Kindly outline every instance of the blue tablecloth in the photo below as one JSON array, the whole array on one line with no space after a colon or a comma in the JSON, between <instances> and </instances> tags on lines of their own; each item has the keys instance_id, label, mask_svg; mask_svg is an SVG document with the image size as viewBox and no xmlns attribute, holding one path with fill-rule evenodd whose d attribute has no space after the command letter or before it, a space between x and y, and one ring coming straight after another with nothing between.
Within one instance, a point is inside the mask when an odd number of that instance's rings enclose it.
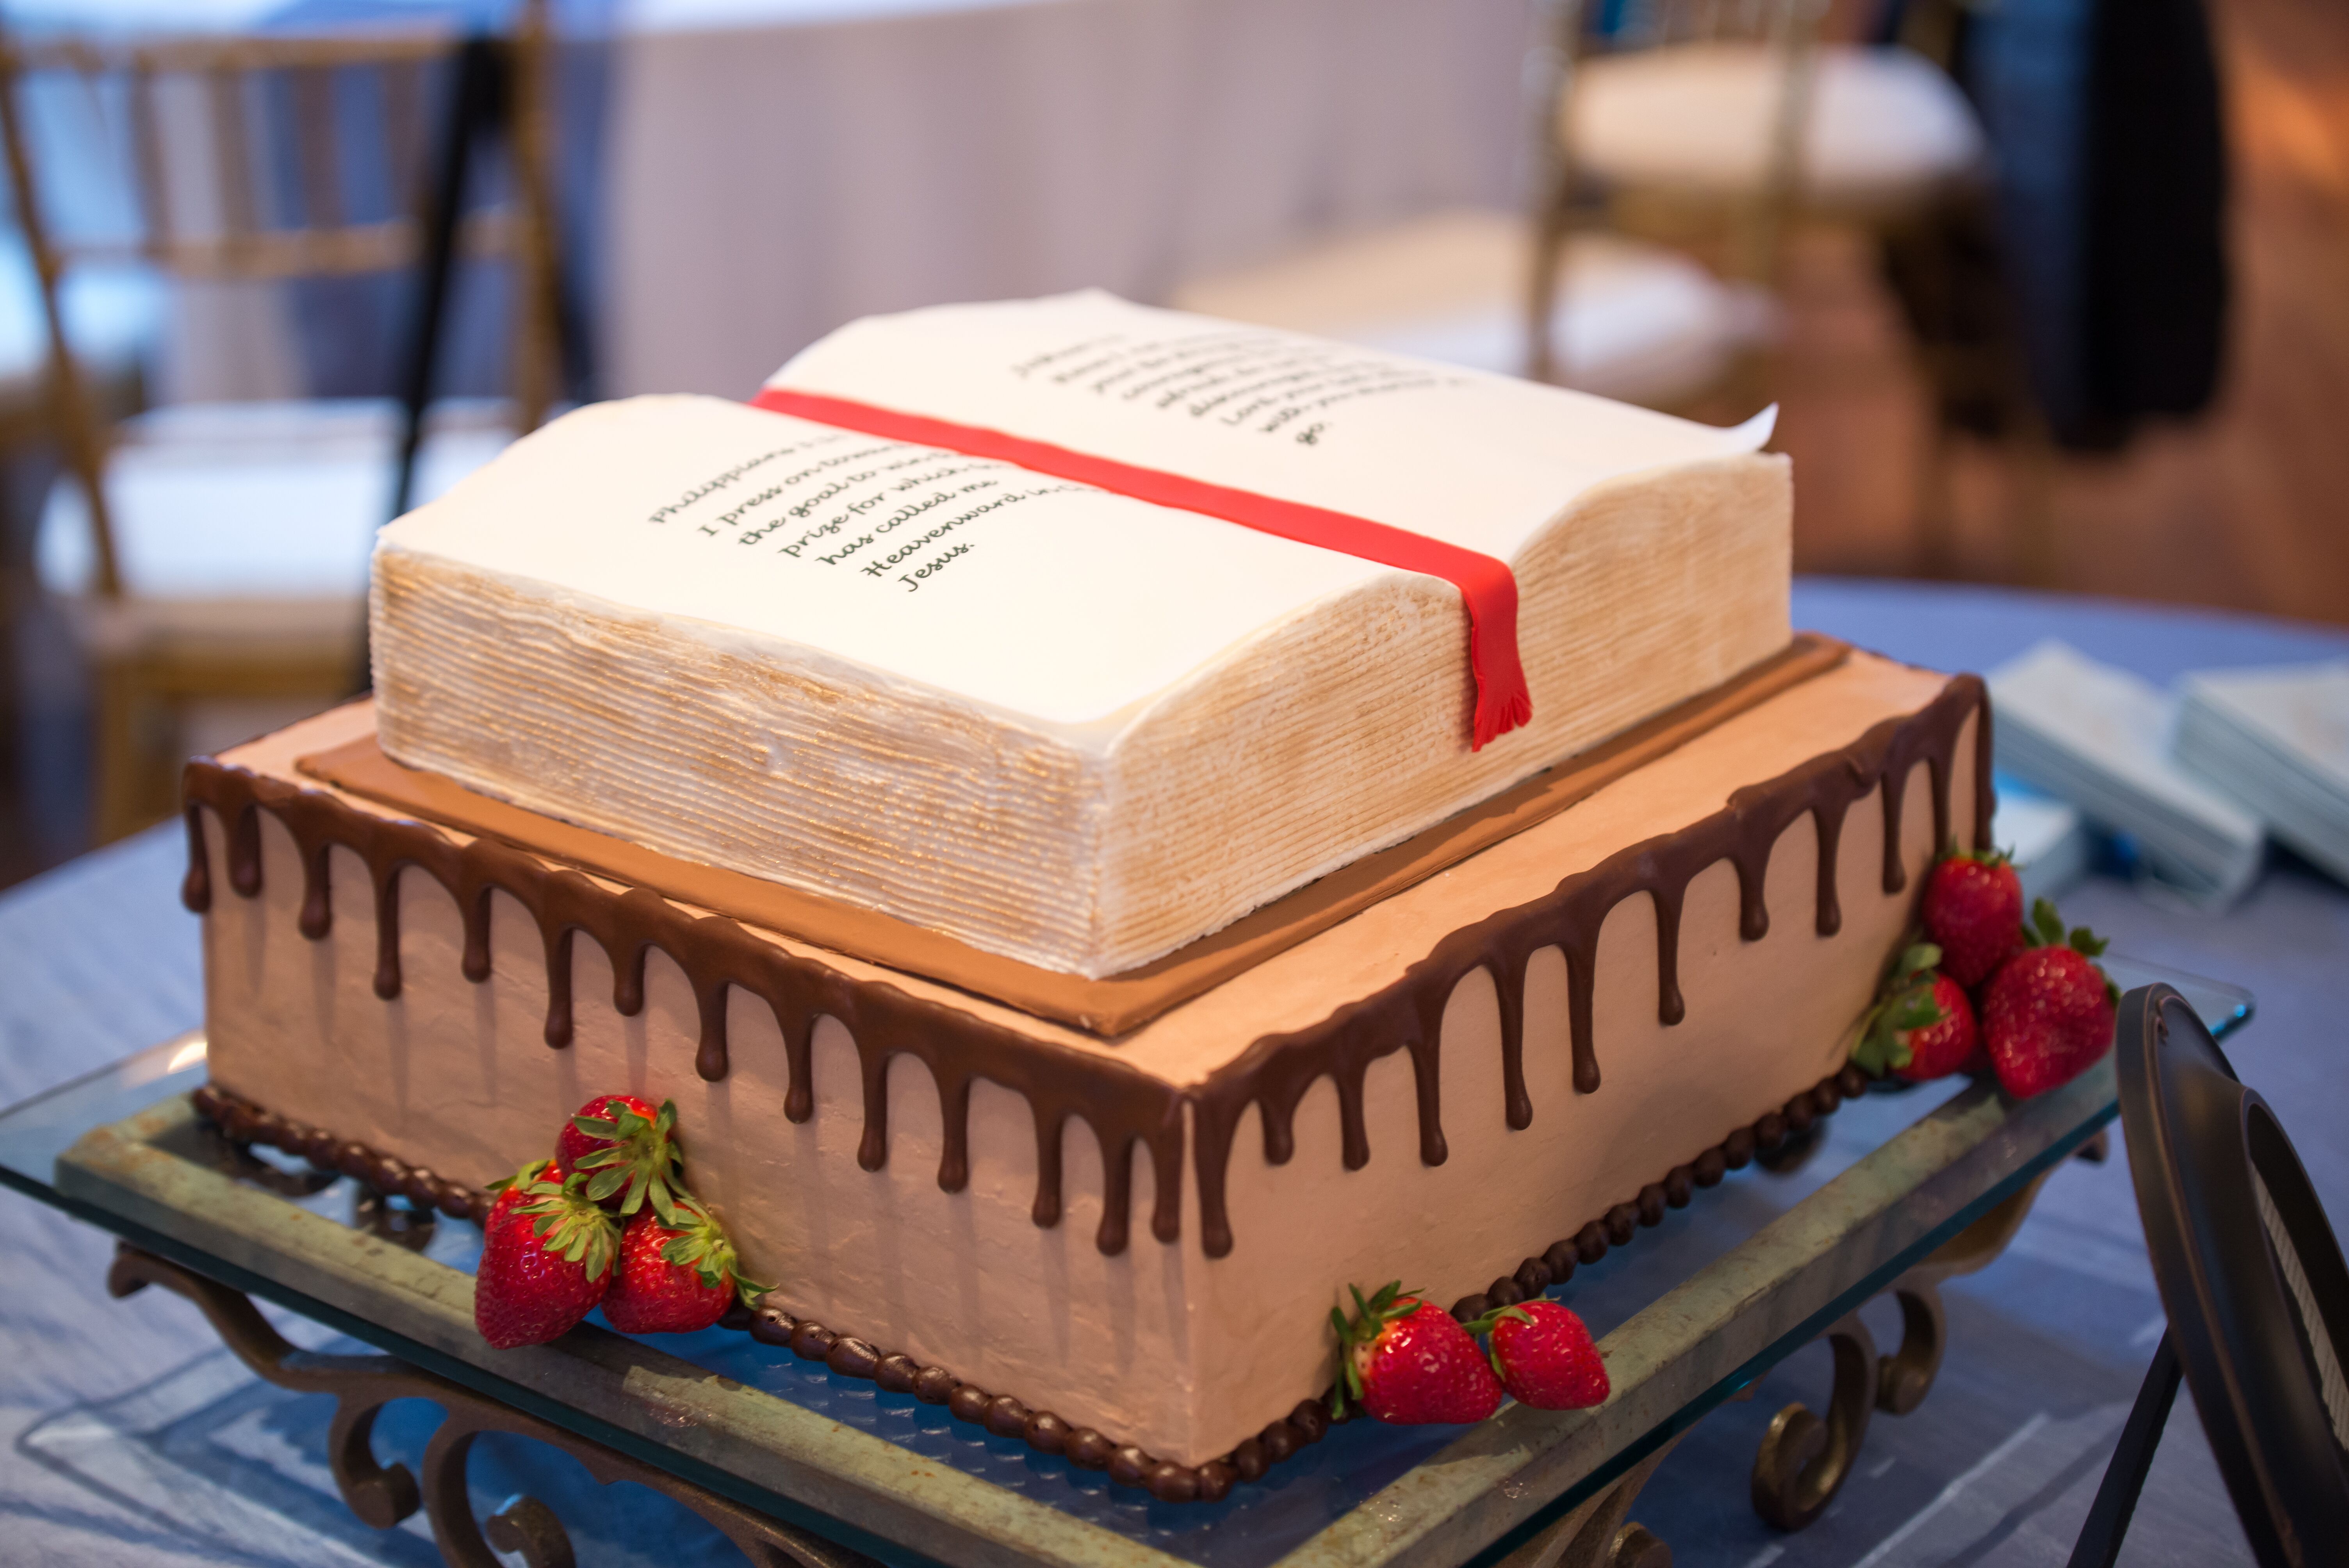
<instances>
[{"instance_id":1,"label":"blue tablecloth","mask_svg":"<svg viewBox=\"0 0 2349 1568\"><path fill-rule=\"evenodd\" d=\"M1661 1470L1634 1511L1689 1567L2063 1563L2160 1325L2123 1160L2059 1171L2009 1255L1946 1292L1953 1340L1939 1388L1915 1417L1877 1419L1860 1470L1826 1517L1801 1536L1776 1536L1746 1507L1744 1472L1769 1415L1792 1398L1823 1406L1827 1377L1821 1350L1796 1356L1762 1384L1757 1398L1710 1417ZM101 1289L110 1240L27 1200L0 1196L0 1562L53 1563L429 1563L438 1559L419 1521L381 1534L352 1522L336 1501L325 1461L326 1404L261 1386L227 1357L188 1304L156 1292L113 1303ZM195 1025L202 1012L196 923L177 906L181 841L164 828L0 895L0 1102L12 1102ZM2102 879L2074 892L2065 906L2133 955L2245 984L2259 995L2259 1017L2233 1051L2242 1076L2277 1105L2332 1212L2349 1212L2349 1078L2331 1057L2342 1036L2323 982L2349 971L2349 892L2286 863L2227 915L2202 914ZM1797 588L1796 623L1940 668L1986 668L2050 634L2160 682L2189 668L2349 656L2349 633L2271 621L1979 589L1815 581ZM2180 1399L2130 1542L2131 1563L2196 1564L2250 1561L2190 1408ZM648 1526L648 1495L619 1488L636 1522L585 1523L593 1501L566 1501L585 1563L729 1561L729 1548L667 1512ZM531 1460L489 1449L485 1483ZM387 1458L426 1427L386 1421ZM533 1474L533 1488L585 1485Z\"/></svg>"}]
</instances>

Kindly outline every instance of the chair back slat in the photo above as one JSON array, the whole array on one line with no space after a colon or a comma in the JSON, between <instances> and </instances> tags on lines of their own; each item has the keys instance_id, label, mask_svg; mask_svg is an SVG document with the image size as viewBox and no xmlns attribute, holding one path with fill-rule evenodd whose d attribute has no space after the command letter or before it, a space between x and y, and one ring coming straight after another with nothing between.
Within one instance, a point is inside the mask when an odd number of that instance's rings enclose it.
<instances>
[{"instance_id":1,"label":"chair back slat","mask_svg":"<svg viewBox=\"0 0 2349 1568\"><path fill-rule=\"evenodd\" d=\"M518 309L514 340L516 370L514 392L523 429L535 429L554 400L554 366L561 359L555 236L552 222L553 113L550 65L552 54L546 5L527 5L518 17L515 64L512 76L510 117L514 151L512 165L519 198L510 244L523 286L517 290Z\"/></svg>"},{"instance_id":2,"label":"chair back slat","mask_svg":"<svg viewBox=\"0 0 2349 1568\"><path fill-rule=\"evenodd\" d=\"M19 40L0 25L0 106L12 188L39 276L50 340L51 406L68 468L88 495L99 594L119 597L122 584L101 476L107 441L67 352L56 295L62 273L75 264L143 263L181 280L260 284L407 269L421 258L437 126L427 111L433 73L449 69L461 41L448 29L101 42L70 36ZM550 401L546 358L554 350L554 234L549 182L537 166L552 153L544 116L545 0L525 0L507 51L516 86L506 140L515 176L508 208L467 211L459 231L460 254L512 259L518 274L513 377L523 428L533 428ZM73 232L42 211L39 149L27 143L24 90L31 79L78 79L120 156L109 170L126 188L129 232ZM381 193L357 188L353 170L374 151L356 139L369 129L380 136ZM358 114L362 85L377 112Z\"/></svg>"},{"instance_id":3,"label":"chair back slat","mask_svg":"<svg viewBox=\"0 0 2349 1568\"><path fill-rule=\"evenodd\" d=\"M187 74L219 69L245 74L275 69L318 68L429 62L444 58L454 49L455 38L443 27L419 27L394 30L305 35L194 36L116 43L67 35L18 40L14 53L18 70L30 74L58 73L96 76L136 68L153 74Z\"/></svg>"},{"instance_id":4,"label":"chair back slat","mask_svg":"<svg viewBox=\"0 0 2349 1568\"><path fill-rule=\"evenodd\" d=\"M1816 26L1825 18L1826 0L1632 0L1620 10L1612 27L1605 27L1603 16L1591 15L1592 27L1578 42L1609 48L1643 48L1686 43L1731 41L1775 41Z\"/></svg>"},{"instance_id":5,"label":"chair back slat","mask_svg":"<svg viewBox=\"0 0 2349 1568\"><path fill-rule=\"evenodd\" d=\"M405 59L386 61L375 75L379 107L378 123L389 191L395 201L409 201L426 188L425 108L427 62Z\"/></svg>"},{"instance_id":6,"label":"chair back slat","mask_svg":"<svg viewBox=\"0 0 2349 1568\"><path fill-rule=\"evenodd\" d=\"M154 98L155 77L145 62L135 62L126 74L127 108L132 148L133 165L131 181L137 215L148 245L169 246L174 232L166 191L166 167L161 133Z\"/></svg>"},{"instance_id":7,"label":"chair back slat","mask_svg":"<svg viewBox=\"0 0 2349 1568\"><path fill-rule=\"evenodd\" d=\"M1549 327L1561 298L1557 272L1571 231L1593 223L1607 195L1579 169L1568 129L1585 60L1593 55L1734 42L1765 47L1779 65L1778 90L1769 122L1763 178L1751 193L1733 201L1702 201L1723 219L1722 271L1764 287L1772 279L1781 235L1799 194L1803 150L1813 94L1817 35L1827 0L1630 0L1609 21L1603 8L1575 0L1544 0L1546 40L1532 59L1526 83L1532 114L1532 234L1526 287L1526 375L1537 380L1555 380L1561 368Z\"/></svg>"},{"instance_id":8,"label":"chair back slat","mask_svg":"<svg viewBox=\"0 0 2349 1568\"><path fill-rule=\"evenodd\" d=\"M58 292L63 264L49 238L47 216L38 201L16 85L17 59L5 33L0 33L0 150L5 150L17 222L35 265L47 335L49 388L66 464L84 485L93 541L97 587L102 598L119 598L122 577L102 484L103 449L94 410L67 346Z\"/></svg>"},{"instance_id":9,"label":"chair back slat","mask_svg":"<svg viewBox=\"0 0 2349 1568\"><path fill-rule=\"evenodd\" d=\"M334 67L311 67L286 72L295 134L294 144L305 226L331 229L342 227L346 219L343 174L339 161L337 73Z\"/></svg>"},{"instance_id":10,"label":"chair back slat","mask_svg":"<svg viewBox=\"0 0 2349 1568\"><path fill-rule=\"evenodd\" d=\"M131 236L51 231L50 245L66 264L144 260L181 277L264 282L405 266L418 255L433 129L426 112L430 74L450 59L457 40L446 33L172 40L125 47L60 37L17 45L9 61L12 82L57 76L78 77L104 102L119 104L118 132L129 148L127 187L138 231ZM525 225L495 210L468 214L464 250L469 256L517 255ZM354 196L351 170L362 151L378 158L391 201L388 213ZM363 119L379 144L365 150L351 139L350 109L364 71L377 111ZM542 133L522 154L546 155ZM541 180L528 199L548 200Z\"/></svg>"},{"instance_id":11,"label":"chair back slat","mask_svg":"<svg viewBox=\"0 0 2349 1568\"><path fill-rule=\"evenodd\" d=\"M214 198L213 216L222 254L234 257L263 228L254 178L254 144L246 111L249 77L230 68L217 67L203 72L204 104L212 149L208 193Z\"/></svg>"}]
</instances>

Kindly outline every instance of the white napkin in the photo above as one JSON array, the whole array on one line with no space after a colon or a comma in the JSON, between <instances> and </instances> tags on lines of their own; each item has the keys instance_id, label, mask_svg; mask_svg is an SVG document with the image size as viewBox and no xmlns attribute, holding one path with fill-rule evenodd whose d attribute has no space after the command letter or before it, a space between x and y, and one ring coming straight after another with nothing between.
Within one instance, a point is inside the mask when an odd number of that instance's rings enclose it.
<instances>
[{"instance_id":1,"label":"white napkin","mask_svg":"<svg viewBox=\"0 0 2349 1568\"><path fill-rule=\"evenodd\" d=\"M2293 667L2199 672L2185 677L2172 755L2182 769L2260 817L2277 838L2344 881L2349 881L2349 661Z\"/></svg>"},{"instance_id":2,"label":"white napkin","mask_svg":"<svg viewBox=\"0 0 2349 1568\"><path fill-rule=\"evenodd\" d=\"M2152 873L2205 906L2222 907L2241 894L2258 874L2265 836L2257 816L2181 769L2170 756L2178 701L2127 672L2098 663L2061 643L2050 640L1990 674L2000 764L2031 785L2078 806L2094 822L2135 839Z\"/></svg>"},{"instance_id":3,"label":"white napkin","mask_svg":"<svg viewBox=\"0 0 2349 1568\"><path fill-rule=\"evenodd\" d=\"M2025 788L2011 779L2001 778L1992 829L1992 843L2005 852L2015 867L2027 905L2040 897L2057 900L2088 872L2091 846L2085 818L2075 806Z\"/></svg>"}]
</instances>

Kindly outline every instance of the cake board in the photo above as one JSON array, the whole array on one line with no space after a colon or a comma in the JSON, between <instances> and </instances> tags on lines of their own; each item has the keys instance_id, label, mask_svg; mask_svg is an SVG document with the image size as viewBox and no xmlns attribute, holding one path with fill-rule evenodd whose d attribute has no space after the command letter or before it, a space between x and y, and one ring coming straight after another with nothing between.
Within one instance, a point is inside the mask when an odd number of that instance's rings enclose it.
<instances>
[{"instance_id":1,"label":"cake board","mask_svg":"<svg viewBox=\"0 0 2349 1568\"><path fill-rule=\"evenodd\" d=\"M355 1229L353 1182L288 1201L290 1171L231 1148L197 1121L185 1096L204 1076L200 1040L173 1041L0 1116L0 1179L122 1236L116 1284L160 1284L194 1297L262 1375L343 1394L337 1477L361 1516L425 1503L451 1562L490 1562L463 1487L462 1456L475 1431L513 1430L565 1447L600 1480L636 1479L686 1502L760 1560L823 1568L874 1561L1217 1568L1381 1568L1392 1564L1638 1563L1656 1543L1628 1519L1640 1484L1682 1433L1795 1350L1824 1336L1836 1345L1837 1387L1824 1420L1797 1405L1780 1411L1754 1470L1754 1503L1772 1522L1796 1528L1824 1508L1857 1453L1871 1410L1912 1411L1930 1386L1939 1353L1936 1277L1980 1266L2005 1244L2047 1172L2094 1138L2116 1104L2108 1062L2057 1091L2015 1106L1984 1084L1862 1097L1829 1120L1818 1157L1791 1174L1739 1176L1578 1279L1565 1295L1601 1330L1616 1395L1595 1412L1544 1412L1516 1407L1475 1429L1390 1429L1355 1422L1223 1504L1169 1508L899 1400L721 1330L663 1344L589 1328L529 1352L490 1352L471 1325L470 1227L447 1222L415 1252L387 1227ZM363 1448L373 1407L420 1393L450 1408L418 1482L387 1479ZM374 1344L396 1360L305 1357L252 1333L248 1292ZM523 1499L489 1521L492 1540L558 1562L561 1532L551 1511ZM2172 979L2222 1032L2250 1016L2247 995L2123 961L2117 980ZM1900 1299L1907 1336L1899 1352L1880 1358L1857 1309L1888 1291Z\"/></svg>"}]
</instances>

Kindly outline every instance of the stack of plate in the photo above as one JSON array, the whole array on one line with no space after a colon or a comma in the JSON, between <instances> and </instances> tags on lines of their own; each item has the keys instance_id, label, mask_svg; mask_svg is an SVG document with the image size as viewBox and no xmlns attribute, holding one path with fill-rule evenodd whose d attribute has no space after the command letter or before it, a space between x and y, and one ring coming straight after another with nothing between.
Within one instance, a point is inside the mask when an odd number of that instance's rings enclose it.
<instances>
[{"instance_id":1,"label":"stack of plate","mask_svg":"<svg viewBox=\"0 0 2349 1568\"><path fill-rule=\"evenodd\" d=\"M2000 765L2030 785L2077 806L2093 822L2132 838L2152 874L2205 905L2225 905L2242 892L2258 874L2265 838L2255 814L2181 769L2170 755L2178 701L2129 673L2095 662L2061 643L2048 641L1991 674Z\"/></svg>"},{"instance_id":2,"label":"stack of plate","mask_svg":"<svg viewBox=\"0 0 2349 1568\"><path fill-rule=\"evenodd\" d=\"M2089 872L2093 848L2083 814L2072 805L2037 792L2002 774L1997 782L1997 804L1992 827L1992 843L2005 852L2014 866L2027 903L2042 897L2057 900Z\"/></svg>"},{"instance_id":3,"label":"stack of plate","mask_svg":"<svg viewBox=\"0 0 2349 1568\"><path fill-rule=\"evenodd\" d=\"M2258 815L2277 838L2344 881L2349 881L2349 662L2289 668L2197 673L2183 682L2173 755L2184 769Z\"/></svg>"}]
</instances>

